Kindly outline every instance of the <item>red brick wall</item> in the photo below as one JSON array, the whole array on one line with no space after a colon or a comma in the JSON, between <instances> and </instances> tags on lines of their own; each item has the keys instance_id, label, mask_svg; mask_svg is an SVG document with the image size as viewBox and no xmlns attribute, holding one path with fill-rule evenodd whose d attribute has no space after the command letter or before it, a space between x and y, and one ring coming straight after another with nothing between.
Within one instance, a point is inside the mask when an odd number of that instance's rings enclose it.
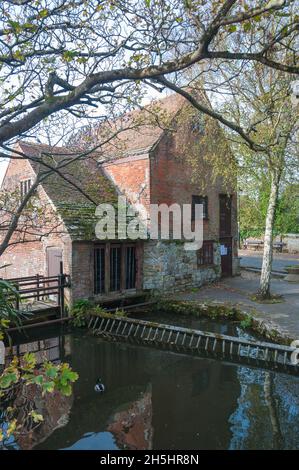
<instances>
[{"instance_id":1,"label":"red brick wall","mask_svg":"<svg viewBox=\"0 0 299 470\"><path fill-rule=\"evenodd\" d=\"M23 159L11 159L7 168L2 184L2 189L12 190L15 188L20 187L20 181L28 179L34 179L35 174L31 166L27 160Z\"/></svg>"},{"instance_id":2,"label":"red brick wall","mask_svg":"<svg viewBox=\"0 0 299 470\"><path fill-rule=\"evenodd\" d=\"M170 205L174 203L183 204L191 204L192 195L203 195L208 196L208 220L204 220L203 231L204 240L219 240L219 228L220 216L219 193L232 194L232 220L231 229L233 252L233 257L237 258L238 254L237 198L234 187L233 182L226 181L220 176L213 175L212 167L206 152L211 151L210 142L215 143L217 153L217 146L223 137L217 125L209 123L206 128L205 142L201 143L201 136L192 130L192 119L188 121L191 115L182 111L183 117L179 120L175 131L164 135L159 143L150 156L150 197L151 203L159 204L164 203ZM235 268L237 264L233 261L233 275L237 272ZM222 164L225 165L225 156Z\"/></svg>"},{"instance_id":3,"label":"red brick wall","mask_svg":"<svg viewBox=\"0 0 299 470\"><path fill-rule=\"evenodd\" d=\"M1 257L1 266L8 265L1 269L0 272L2 278L23 277L37 274L45 274L44 258L42 255L42 243L19 244L9 247Z\"/></svg>"},{"instance_id":4,"label":"red brick wall","mask_svg":"<svg viewBox=\"0 0 299 470\"><path fill-rule=\"evenodd\" d=\"M174 203L183 204L191 204L192 199L192 195L208 195L208 220L204 222L204 240L213 239L217 240L219 236L219 193L226 193L227 189L223 184L219 176L214 183L206 184L204 187L194 181L192 175L192 170L182 158L175 158L173 149L177 136L167 137L165 136L155 150L150 160L151 164L150 168L151 182L151 202L157 204L165 203L169 205ZM234 203L234 216L236 219L236 208ZM233 225L235 231L235 222Z\"/></svg>"},{"instance_id":5,"label":"red brick wall","mask_svg":"<svg viewBox=\"0 0 299 470\"><path fill-rule=\"evenodd\" d=\"M147 208L148 208L150 200L150 190L149 167L149 162L148 155L144 155L128 158L124 158L113 163L104 164L103 167L105 172L112 180L121 192L126 195L129 200L132 204L141 203Z\"/></svg>"},{"instance_id":6,"label":"red brick wall","mask_svg":"<svg viewBox=\"0 0 299 470\"><path fill-rule=\"evenodd\" d=\"M94 256L93 243L83 242L73 242L72 247L72 297L73 301L83 298L88 298L93 297L94 293Z\"/></svg>"},{"instance_id":7,"label":"red brick wall","mask_svg":"<svg viewBox=\"0 0 299 470\"><path fill-rule=\"evenodd\" d=\"M55 233L51 233L41 239L32 242L18 243L8 247L1 257L0 262L0 266L9 265L0 270L0 276L5 278L20 277L38 274L47 275L47 257L46 255L47 247L54 247L61 248L63 253L64 272L71 275L71 241L62 224L58 225L59 220L51 203L42 187L39 187L37 193L46 215L46 219L55 221ZM35 180L35 174L29 162L24 159L11 159L6 172L2 185L2 189L13 192L20 187L20 181L28 179ZM16 241L16 237L12 237L11 242ZM47 228L49 231L50 225ZM30 235L31 240L33 235Z\"/></svg>"}]
</instances>

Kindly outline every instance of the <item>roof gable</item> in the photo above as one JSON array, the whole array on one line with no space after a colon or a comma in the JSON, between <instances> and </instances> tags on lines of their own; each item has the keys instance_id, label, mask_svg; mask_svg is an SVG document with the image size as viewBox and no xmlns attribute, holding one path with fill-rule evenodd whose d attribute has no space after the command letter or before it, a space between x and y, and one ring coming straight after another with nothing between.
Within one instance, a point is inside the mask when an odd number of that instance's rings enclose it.
<instances>
[{"instance_id":1,"label":"roof gable","mask_svg":"<svg viewBox=\"0 0 299 470\"><path fill-rule=\"evenodd\" d=\"M108 134L118 133L107 144L103 145L100 151L102 161L148 153L157 143L165 133L172 128L171 124L177 114L188 101L180 95L176 94L172 94L162 99L155 101L141 109L135 110L126 114L120 118L94 129L87 135L82 135L81 142L83 146L86 138L86 145L94 145L106 140Z\"/></svg>"},{"instance_id":2,"label":"roof gable","mask_svg":"<svg viewBox=\"0 0 299 470\"><path fill-rule=\"evenodd\" d=\"M116 204L118 195L116 188L104 173L97 163L98 154L92 154L83 157L76 160L76 156L80 155L80 151L74 149L59 147L52 147L40 144L25 142L19 142L20 149L25 155L35 159L29 161L36 174L47 170L49 165L55 169L57 167L57 172L54 170L41 185L47 195L62 218L65 225L72 238L77 239L91 239L95 238L95 209L98 204L103 203L107 203ZM66 164L59 169L58 165Z\"/></svg>"}]
</instances>

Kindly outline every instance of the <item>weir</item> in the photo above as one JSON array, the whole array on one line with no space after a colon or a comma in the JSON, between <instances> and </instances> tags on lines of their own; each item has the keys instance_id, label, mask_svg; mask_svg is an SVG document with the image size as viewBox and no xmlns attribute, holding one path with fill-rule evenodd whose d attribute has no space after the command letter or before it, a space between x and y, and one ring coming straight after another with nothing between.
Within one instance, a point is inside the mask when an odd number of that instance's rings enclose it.
<instances>
[{"instance_id":1,"label":"weir","mask_svg":"<svg viewBox=\"0 0 299 470\"><path fill-rule=\"evenodd\" d=\"M298 374L299 370L298 364L293 363L291 355L297 348L272 343L209 332L153 322L118 316L107 313L103 314L90 314L88 327L94 335L113 340L120 341L131 341L137 343L164 348L178 352L185 353L190 353L201 356L206 355L222 358L229 361L236 362L241 362L261 366L264 368L281 368L290 373Z\"/></svg>"}]
</instances>

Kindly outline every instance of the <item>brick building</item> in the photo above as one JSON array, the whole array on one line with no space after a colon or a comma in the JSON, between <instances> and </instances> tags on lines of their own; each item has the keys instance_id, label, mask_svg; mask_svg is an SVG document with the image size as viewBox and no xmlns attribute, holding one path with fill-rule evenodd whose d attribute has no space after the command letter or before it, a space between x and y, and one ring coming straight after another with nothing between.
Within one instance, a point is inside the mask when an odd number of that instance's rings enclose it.
<instances>
[{"instance_id":1,"label":"brick building","mask_svg":"<svg viewBox=\"0 0 299 470\"><path fill-rule=\"evenodd\" d=\"M53 173L39 185L35 196L51 221L55 221L55 229L31 241L10 245L1 258L1 265L7 265L2 271L5 278L37 274L56 275L62 260L65 271L71 278L72 286L68 293L69 299L115 297L143 290L171 291L196 287L225 275L235 275L238 271L237 242L237 198L232 186L228 185L221 176L213 176L212 164L204 156L207 149L206 142L218 143L223 137L217 124L206 126L206 119L197 112L180 96L172 95L158 102L165 123L139 121L138 125L122 132L99 153L93 153L66 166L61 175ZM95 235L95 204L108 203L116 204L118 195L125 195L131 207L143 206L148 214L149 204L189 204L202 203L204 208L203 232L205 241L200 251L185 251L183 242L178 240L98 240ZM34 159L11 159L1 189L7 192L17 190L24 194L48 161L71 158L72 151L68 148L51 148L43 145L20 141L17 150ZM190 155L197 155L197 165L195 170ZM197 172L202 177L196 178Z\"/></svg>"}]
</instances>

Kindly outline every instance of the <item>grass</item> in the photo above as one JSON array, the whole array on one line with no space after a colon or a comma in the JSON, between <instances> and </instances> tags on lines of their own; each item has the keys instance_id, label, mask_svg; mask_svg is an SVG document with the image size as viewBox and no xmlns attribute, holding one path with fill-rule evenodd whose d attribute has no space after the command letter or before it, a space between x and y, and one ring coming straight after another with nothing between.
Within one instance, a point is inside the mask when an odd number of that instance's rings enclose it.
<instances>
[{"instance_id":1,"label":"grass","mask_svg":"<svg viewBox=\"0 0 299 470\"><path fill-rule=\"evenodd\" d=\"M277 294L273 294L268 298L264 298L260 296L261 295L257 293L249 297L249 299L255 302L262 304L274 304L283 303L285 300L283 296L284 295Z\"/></svg>"}]
</instances>

